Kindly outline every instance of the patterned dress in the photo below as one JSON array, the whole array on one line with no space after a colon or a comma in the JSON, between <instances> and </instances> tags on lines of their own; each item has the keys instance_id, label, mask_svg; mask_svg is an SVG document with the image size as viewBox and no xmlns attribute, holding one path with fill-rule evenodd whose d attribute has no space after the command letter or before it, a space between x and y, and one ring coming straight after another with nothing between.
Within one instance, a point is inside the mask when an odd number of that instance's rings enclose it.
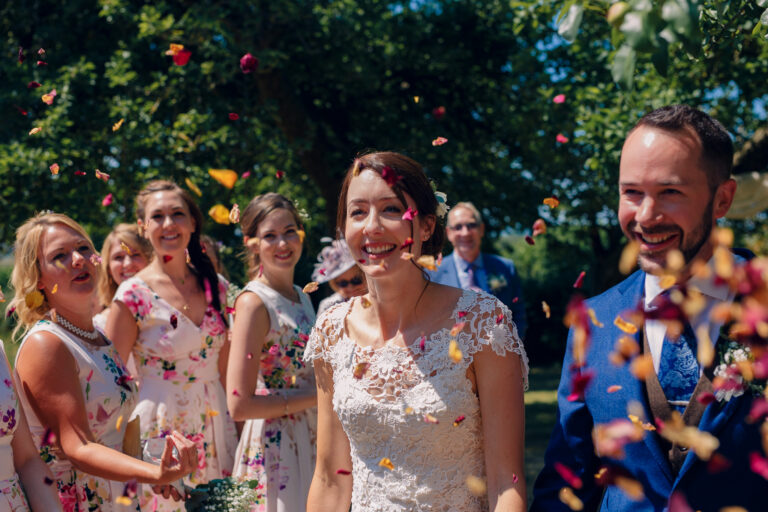
<instances>
[{"instance_id":1,"label":"patterned dress","mask_svg":"<svg viewBox=\"0 0 768 512\"><path fill-rule=\"evenodd\" d=\"M252 419L245 422L237 452L234 476L241 480L258 479L261 498L252 510L260 512L292 512L306 509L306 501L315 465L316 423L316 407L290 415L271 419ZM299 288L295 288L300 297L300 302L293 302L261 282L255 280L248 283L242 291L256 293L268 308L270 327L260 358L259 376L255 395L268 395L274 390L315 388L313 368L302 361L305 344L315 319L315 313L309 298Z\"/></svg>"},{"instance_id":2,"label":"patterned dress","mask_svg":"<svg viewBox=\"0 0 768 512\"><path fill-rule=\"evenodd\" d=\"M513 352L520 356L523 387L527 387L528 362L509 309L492 295L464 290L451 315L452 325L463 323L458 333L449 326L425 335L408 347L388 344L378 348L362 347L347 335L345 320L359 297L333 307L320 316L306 349L305 360L321 359L332 367L334 389L332 405L350 442L352 468L339 468L350 470L353 484L351 511L480 511L488 509L487 499L471 494L465 482L468 476L485 477L482 422L479 399L466 375L476 353L487 347L500 357ZM453 340L459 351L452 354L449 349Z\"/></svg>"},{"instance_id":3,"label":"patterned dress","mask_svg":"<svg viewBox=\"0 0 768 512\"><path fill-rule=\"evenodd\" d=\"M83 395L89 427L96 442L121 452L127 421L136 403L137 394L135 386L127 377L126 370L113 344L99 346L84 341L50 320L45 319L37 322L28 332L22 342L19 352L30 335L42 331L53 333L66 345L76 362ZM84 512L97 510L102 512L131 510L131 508L115 504L115 500L123 494L124 484L91 475L74 469L64 455L50 439L46 439L49 430L34 413L26 394L22 392L20 398L27 417L32 437L44 461L48 463L55 478L59 496L65 512L72 511Z\"/></svg>"},{"instance_id":4,"label":"patterned dress","mask_svg":"<svg viewBox=\"0 0 768 512\"><path fill-rule=\"evenodd\" d=\"M157 294L139 277L131 277L119 286L114 299L125 304L136 319L139 331L132 353L137 367L137 378L140 382L139 401L132 416L140 418L142 441L165 436L176 429L198 445L198 469L184 482L192 487L210 480L230 476L237 441L235 428L227 409L225 391L219 379L218 362L220 351L226 340L226 326L212 306L208 306L202 324L199 326ZM154 494L150 486L144 486L140 502L143 509L184 512L184 504ZM219 282L219 291L226 291L226 282Z\"/></svg>"},{"instance_id":5,"label":"patterned dress","mask_svg":"<svg viewBox=\"0 0 768 512\"><path fill-rule=\"evenodd\" d=\"M29 511L29 506L14 470L13 453L11 445L17 425L18 399L15 390L13 380L10 373L2 341L0 341L0 512L24 512Z\"/></svg>"}]
</instances>

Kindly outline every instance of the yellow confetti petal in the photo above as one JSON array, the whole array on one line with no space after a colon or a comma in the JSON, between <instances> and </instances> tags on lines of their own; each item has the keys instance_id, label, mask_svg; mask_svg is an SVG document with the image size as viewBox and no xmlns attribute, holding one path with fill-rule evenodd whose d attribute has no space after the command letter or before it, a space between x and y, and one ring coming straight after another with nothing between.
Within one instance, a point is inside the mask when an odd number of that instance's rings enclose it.
<instances>
[{"instance_id":1,"label":"yellow confetti petal","mask_svg":"<svg viewBox=\"0 0 768 512\"><path fill-rule=\"evenodd\" d=\"M449 344L449 356L454 363L459 363L463 359L463 355L457 344L456 340L451 340Z\"/></svg>"},{"instance_id":2,"label":"yellow confetti petal","mask_svg":"<svg viewBox=\"0 0 768 512\"><path fill-rule=\"evenodd\" d=\"M371 302L365 297L361 297L361 303L362 307L367 309L368 308L371 306Z\"/></svg>"},{"instance_id":3,"label":"yellow confetti petal","mask_svg":"<svg viewBox=\"0 0 768 512\"><path fill-rule=\"evenodd\" d=\"M311 293L316 292L319 287L319 283L313 281L308 283L303 287L303 292L306 293Z\"/></svg>"},{"instance_id":4,"label":"yellow confetti petal","mask_svg":"<svg viewBox=\"0 0 768 512\"><path fill-rule=\"evenodd\" d=\"M215 410L209 409L207 411L207 415L210 417L215 417L219 415L219 412Z\"/></svg>"},{"instance_id":5,"label":"yellow confetti petal","mask_svg":"<svg viewBox=\"0 0 768 512\"><path fill-rule=\"evenodd\" d=\"M590 319L595 326L600 328L604 327L604 324L599 321L596 316L594 309L590 308L587 311L590 318Z\"/></svg>"},{"instance_id":6,"label":"yellow confetti petal","mask_svg":"<svg viewBox=\"0 0 768 512\"><path fill-rule=\"evenodd\" d=\"M120 415L117 419L115 428L119 431L122 425L123 419L123 415Z\"/></svg>"},{"instance_id":7,"label":"yellow confetti petal","mask_svg":"<svg viewBox=\"0 0 768 512\"><path fill-rule=\"evenodd\" d=\"M571 510L576 511L580 511L584 509L584 505L582 501L578 498L570 487L564 487L559 490L558 496L560 501L567 505Z\"/></svg>"},{"instance_id":8,"label":"yellow confetti petal","mask_svg":"<svg viewBox=\"0 0 768 512\"><path fill-rule=\"evenodd\" d=\"M121 248L127 255L132 255L133 253L132 249L126 244L122 241L120 242Z\"/></svg>"},{"instance_id":9,"label":"yellow confetti petal","mask_svg":"<svg viewBox=\"0 0 768 512\"><path fill-rule=\"evenodd\" d=\"M169 48L170 49L165 52L165 55L175 56L177 54L182 50L184 49L184 45L180 44L171 43Z\"/></svg>"},{"instance_id":10,"label":"yellow confetti petal","mask_svg":"<svg viewBox=\"0 0 768 512\"><path fill-rule=\"evenodd\" d=\"M221 204L217 204L210 208L208 213L211 218L217 223L226 225L230 224L229 213L229 209Z\"/></svg>"},{"instance_id":11,"label":"yellow confetti petal","mask_svg":"<svg viewBox=\"0 0 768 512\"><path fill-rule=\"evenodd\" d=\"M634 334L638 332L637 326L625 320L619 316L617 316L614 321L614 325L615 325L624 332L628 334Z\"/></svg>"},{"instance_id":12,"label":"yellow confetti petal","mask_svg":"<svg viewBox=\"0 0 768 512\"><path fill-rule=\"evenodd\" d=\"M409 415L413 413L413 408L409 406L410 407L406 407L405 412L406 415Z\"/></svg>"},{"instance_id":13,"label":"yellow confetti petal","mask_svg":"<svg viewBox=\"0 0 768 512\"><path fill-rule=\"evenodd\" d=\"M665 274L661 276L659 282L659 286L664 290L668 289L675 285L677 281L677 277L672 274Z\"/></svg>"},{"instance_id":14,"label":"yellow confetti petal","mask_svg":"<svg viewBox=\"0 0 768 512\"><path fill-rule=\"evenodd\" d=\"M25 303L27 307L31 309L35 309L42 305L44 298L41 292L37 290L28 293L25 297Z\"/></svg>"},{"instance_id":15,"label":"yellow confetti petal","mask_svg":"<svg viewBox=\"0 0 768 512\"><path fill-rule=\"evenodd\" d=\"M127 506L131 506L132 502L130 498L126 496L119 496L119 497L115 499L115 503L120 505Z\"/></svg>"},{"instance_id":16,"label":"yellow confetti petal","mask_svg":"<svg viewBox=\"0 0 768 512\"><path fill-rule=\"evenodd\" d=\"M438 419L432 415L428 413L426 414L425 414L423 419L426 423L437 424L439 423Z\"/></svg>"},{"instance_id":17,"label":"yellow confetti petal","mask_svg":"<svg viewBox=\"0 0 768 512\"><path fill-rule=\"evenodd\" d=\"M202 193L198 186L190 179L189 178L185 178L185 183L189 189L197 195L197 196L202 197Z\"/></svg>"},{"instance_id":18,"label":"yellow confetti petal","mask_svg":"<svg viewBox=\"0 0 768 512\"><path fill-rule=\"evenodd\" d=\"M208 174L215 180L226 188L231 189L233 188L238 178L238 174L234 171L230 169L209 169Z\"/></svg>"},{"instance_id":19,"label":"yellow confetti petal","mask_svg":"<svg viewBox=\"0 0 768 512\"><path fill-rule=\"evenodd\" d=\"M54 294L56 294L58 290L58 284L56 283L52 289L51 293Z\"/></svg>"},{"instance_id":20,"label":"yellow confetti petal","mask_svg":"<svg viewBox=\"0 0 768 512\"><path fill-rule=\"evenodd\" d=\"M302 229L297 230L297 232L300 239L300 243L304 244L303 243L305 239L306 235L305 231Z\"/></svg>"},{"instance_id":21,"label":"yellow confetti petal","mask_svg":"<svg viewBox=\"0 0 768 512\"><path fill-rule=\"evenodd\" d=\"M630 372L638 379L644 381L654 370L652 358L650 354L645 354L640 356L635 357L630 365Z\"/></svg>"},{"instance_id":22,"label":"yellow confetti petal","mask_svg":"<svg viewBox=\"0 0 768 512\"><path fill-rule=\"evenodd\" d=\"M549 305L544 301L542 301L542 309L545 314L545 316L548 320L550 318L551 314L551 310Z\"/></svg>"},{"instance_id":23,"label":"yellow confetti petal","mask_svg":"<svg viewBox=\"0 0 768 512\"><path fill-rule=\"evenodd\" d=\"M33 135L38 133L43 129L39 127L35 127L30 130L29 135Z\"/></svg>"},{"instance_id":24,"label":"yellow confetti petal","mask_svg":"<svg viewBox=\"0 0 768 512\"><path fill-rule=\"evenodd\" d=\"M118 122L114 123L112 127L112 131L114 132L120 129L124 121L124 118L121 118Z\"/></svg>"},{"instance_id":25,"label":"yellow confetti petal","mask_svg":"<svg viewBox=\"0 0 768 512\"><path fill-rule=\"evenodd\" d=\"M394 466L390 459L386 457L384 457L379 461L378 465L385 468L389 469L390 471L394 470Z\"/></svg>"},{"instance_id":26,"label":"yellow confetti petal","mask_svg":"<svg viewBox=\"0 0 768 512\"><path fill-rule=\"evenodd\" d=\"M420 266L429 270L434 271L438 269L435 263L435 258L430 255L423 255L416 260L416 264ZM402 254L407 254L406 252Z\"/></svg>"},{"instance_id":27,"label":"yellow confetti petal","mask_svg":"<svg viewBox=\"0 0 768 512\"><path fill-rule=\"evenodd\" d=\"M620 272L625 275L630 273L636 264L640 248L639 242L633 241L628 243L623 250L620 258L619 267Z\"/></svg>"},{"instance_id":28,"label":"yellow confetti petal","mask_svg":"<svg viewBox=\"0 0 768 512\"><path fill-rule=\"evenodd\" d=\"M479 477L472 475L468 475L465 482L469 491L474 495L482 497L486 495L487 488L485 480Z\"/></svg>"},{"instance_id":29,"label":"yellow confetti petal","mask_svg":"<svg viewBox=\"0 0 768 512\"><path fill-rule=\"evenodd\" d=\"M711 365L714 359L714 347L709 334L708 325L706 323L699 326L696 331L697 339L697 358L703 367L707 367Z\"/></svg>"},{"instance_id":30,"label":"yellow confetti petal","mask_svg":"<svg viewBox=\"0 0 768 512\"><path fill-rule=\"evenodd\" d=\"M420 96L414 96L413 99L414 103L418 104L419 103L421 99Z\"/></svg>"}]
</instances>

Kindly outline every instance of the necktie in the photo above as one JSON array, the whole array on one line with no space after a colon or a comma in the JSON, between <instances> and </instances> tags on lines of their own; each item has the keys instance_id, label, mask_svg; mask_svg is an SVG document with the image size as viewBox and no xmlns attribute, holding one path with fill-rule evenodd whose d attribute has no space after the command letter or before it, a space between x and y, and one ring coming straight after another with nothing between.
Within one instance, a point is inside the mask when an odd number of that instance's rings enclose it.
<instances>
[{"instance_id":1,"label":"necktie","mask_svg":"<svg viewBox=\"0 0 768 512\"><path fill-rule=\"evenodd\" d=\"M476 266L474 263L469 263L466 270L468 277L469 285L469 289L475 291L483 291L478 284L475 274Z\"/></svg>"},{"instance_id":2,"label":"necktie","mask_svg":"<svg viewBox=\"0 0 768 512\"><path fill-rule=\"evenodd\" d=\"M696 356L697 348L697 339L689 323L685 322L683 333L676 341L665 335L661 355L658 375L660 384L669 404L682 414L691 398L699 379L700 367Z\"/></svg>"}]
</instances>

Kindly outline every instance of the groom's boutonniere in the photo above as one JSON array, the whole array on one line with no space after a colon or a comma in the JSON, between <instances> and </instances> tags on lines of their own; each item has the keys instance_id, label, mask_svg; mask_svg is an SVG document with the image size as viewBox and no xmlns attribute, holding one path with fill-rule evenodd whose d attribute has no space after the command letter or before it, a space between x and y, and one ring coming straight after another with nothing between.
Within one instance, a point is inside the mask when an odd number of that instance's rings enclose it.
<instances>
[{"instance_id":1,"label":"groom's boutonniere","mask_svg":"<svg viewBox=\"0 0 768 512\"><path fill-rule=\"evenodd\" d=\"M749 347L729 338L721 330L721 339L716 348L716 353L713 384L716 400L720 402L728 402L731 398L740 396L747 392L756 395L763 394L766 387L766 379L756 379L753 365L755 358Z\"/></svg>"},{"instance_id":2,"label":"groom's boutonniere","mask_svg":"<svg viewBox=\"0 0 768 512\"><path fill-rule=\"evenodd\" d=\"M490 288L494 292L504 287L508 284L504 276L499 274L490 274L488 277L488 284Z\"/></svg>"}]
</instances>

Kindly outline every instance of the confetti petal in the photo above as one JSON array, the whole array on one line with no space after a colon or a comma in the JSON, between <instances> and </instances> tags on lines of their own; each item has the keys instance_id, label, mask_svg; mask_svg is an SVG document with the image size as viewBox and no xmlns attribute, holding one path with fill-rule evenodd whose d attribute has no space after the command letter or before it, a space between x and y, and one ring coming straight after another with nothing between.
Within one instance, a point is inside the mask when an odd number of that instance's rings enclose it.
<instances>
[{"instance_id":1,"label":"confetti petal","mask_svg":"<svg viewBox=\"0 0 768 512\"><path fill-rule=\"evenodd\" d=\"M34 290L25 295L25 302L26 306L30 309L35 309L39 307L43 304L44 298L41 292L37 290Z\"/></svg>"},{"instance_id":2,"label":"confetti petal","mask_svg":"<svg viewBox=\"0 0 768 512\"><path fill-rule=\"evenodd\" d=\"M465 419L465 415L461 415L454 419L453 424L454 427L458 427Z\"/></svg>"},{"instance_id":3,"label":"confetti petal","mask_svg":"<svg viewBox=\"0 0 768 512\"><path fill-rule=\"evenodd\" d=\"M465 481L466 485L468 489L473 495L482 497L486 495L487 490L487 486L485 480L479 477L472 475L468 475Z\"/></svg>"},{"instance_id":4,"label":"confetti petal","mask_svg":"<svg viewBox=\"0 0 768 512\"><path fill-rule=\"evenodd\" d=\"M552 209L556 208L560 203L559 199L555 196L551 196L551 197L546 198L543 200L543 204L548 206Z\"/></svg>"},{"instance_id":5,"label":"confetti petal","mask_svg":"<svg viewBox=\"0 0 768 512\"><path fill-rule=\"evenodd\" d=\"M350 475L351 473L351 471L344 469L337 469L336 472L336 474L341 475Z\"/></svg>"},{"instance_id":6,"label":"confetti petal","mask_svg":"<svg viewBox=\"0 0 768 512\"><path fill-rule=\"evenodd\" d=\"M34 127L29 131L29 135L34 135L38 133L43 129L39 127Z\"/></svg>"},{"instance_id":7,"label":"confetti petal","mask_svg":"<svg viewBox=\"0 0 768 512\"><path fill-rule=\"evenodd\" d=\"M405 212L404 212L402 216L402 220L413 221L416 216L418 215L418 211L413 209L409 206Z\"/></svg>"},{"instance_id":8,"label":"confetti petal","mask_svg":"<svg viewBox=\"0 0 768 512\"><path fill-rule=\"evenodd\" d=\"M439 136L432 141L432 145L435 146L441 146L448 142L448 139L444 137Z\"/></svg>"},{"instance_id":9,"label":"confetti petal","mask_svg":"<svg viewBox=\"0 0 768 512\"><path fill-rule=\"evenodd\" d=\"M108 182L110 178L110 175L106 173L102 172L98 169L95 169L94 174L96 178L101 180L105 182Z\"/></svg>"},{"instance_id":10,"label":"confetti petal","mask_svg":"<svg viewBox=\"0 0 768 512\"><path fill-rule=\"evenodd\" d=\"M170 255L166 254L162 256L163 262L167 263L168 262L172 260L174 258Z\"/></svg>"},{"instance_id":11,"label":"confetti petal","mask_svg":"<svg viewBox=\"0 0 768 512\"><path fill-rule=\"evenodd\" d=\"M202 197L202 193L198 186L190 179L189 178L185 178L185 183L190 190L195 193L198 197Z\"/></svg>"},{"instance_id":12,"label":"confetti petal","mask_svg":"<svg viewBox=\"0 0 768 512\"><path fill-rule=\"evenodd\" d=\"M75 172L74 170L74 175L77 176L85 176L87 173L81 170L76 170Z\"/></svg>"},{"instance_id":13,"label":"confetti petal","mask_svg":"<svg viewBox=\"0 0 768 512\"><path fill-rule=\"evenodd\" d=\"M210 208L208 213L211 218L217 223L226 225L230 224L229 215L229 209L225 206L221 204L217 204Z\"/></svg>"},{"instance_id":14,"label":"confetti petal","mask_svg":"<svg viewBox=\"0 0 768 512\"><path fill-rule=\"evenodd\" d=\"M586 273L585 271L581 271L579 275L573 285L573 289L578 289L582 287L583 283Z\"/></svg>"},{"instance_id":15,"label":"confetti petal","mask_svg":"<svg viewBox=\"0 0 768 512\"><path fill-rule=\"evenodd\" d=\"M281 179L285 176L285 172L281 170L277 170L275 173L275 176L277 180Z\"/></svg>"},{"instance_id":16,"label":"confetti petal","mask_svg":"<svg viewBox=\"0 0 768 512\"><path fill-rule=\"evenodd\" d=\"M436 424L440 423L439 422L437 418L436 418L432 415L428 413L423 416L423 421L427 423Z\"/></svg>"},{"instance_id":17,"label":"confetti petal","mask_svg":"<svg viewBox=\"0 0 768 512\"><path fill-rule=\"evenodd\" d=\"M239 222L240 218L240 210L238 204L234 204L232 208L229 213L229 219L232 224L236 224Z\"/></svg>"},{"instance_id":18,"label":"confetti petal","mask_svg":"<svg viewBox=\"0 0 768 512\"><path fill-rule=\"evenodd\" d=\"M178 319L177 315L173 314L172 313L169 320L171 325L173 329L176 329L178 325Z\"/></svg>"},{"instance_id":19,"label":"confetti petal","mask_svg":"<svg viewBox=\"0 0 768 512\"><path fill-rule=\"evenodd\" d=\"M530 235L526 235L524 239L526 243L532 246L536 244L535 243L534 239Z\"/></svg>"},{"instance_id":20,"label":"confetti petal","mask_svg":"<svg viewBox=\"0 0 768 512\"><path fill-rule=\"evenodd\" d=\"M256 70L259 64L259 60L250 53L247 53L241 57L240 61L240 65L241 71L245 74L251 73Z\"/></svg>"},{"instance_id":21,"label":"confetti petal","mask_svg":"<svg viewBox=\"0 0 768 512\"><path fill-rule=\"evenodd\" d=\"M622 386L618 385L612 385L607 388L607 392L609 393L613 393L617 392L622 389Z\"/></svg>"},{"instance_id":22,"label":"confetti petal","mask_svg":"<svg viewBox=\"0 0 768 512\"><path fill-rule=\"evenodd\" d=\"M435 258L430 255L424 255L416 259L416 264L420 266L429 270L433 271L437 270L437 266L435 262Z\"/></svg>"},{"instance_id":23,"label":"confetti petal","mask_svg":"<svg viewBox=\"0 0 768 512\"><path fill-rule=\"evenodd\" d=\"M232 112L228 114L228 116L229 120L234 121L240 120L239 119L240 116L236 113Z\"/></svg>"},{"instance_id":24,"label":"confetti petal","mask_svg":"<svg viewBox=\"0 0 768 512\"><path fill-rule=\"evenodd\" d=\"M390 459L386 457L384 457L379 461L378 465L387 469L391 471L394 470L394 466Z\"/></svg>"},{"instance_id":25,"label":"confetti petal","mask_svg":"<svg viewBox=\"0 0 768 512\"><path fill-rule=\"evenodd\" d=\"M619 315L615 318L614 323L619 329L628 334L633 335L638 332L638 328L636 325L625 320Z\"/></svg>"},{"instance_id":26,"label":"confetti petal","mask_svg":"<svg viewBox=\"0 0 768 512\"><path fill-rule=\"evenodd\" d=\"M557 104L561 104L565 102L566 98L564 94L557 94L553 99L553 103Z\"/></svg>"},{"instance_id":27,"label":"confetti petal","mask_svg":"<svg viewBox=\"0 0 768 512\"><path fill-rule=\"evenodd\" d=\"M165 53L165 55L174 56L184 49L184 45L181 44L171 43L168 50Z\"/></svg>"},{"instance_id":28,"label":"confetti petal","mask_svg":"<svg viewBox=\"0 0 768 512\"><path fill-rule=\"evenodd\" d=\"M396 184L401 178L398 174L392 167L388 166L384 166L381 171L381 176L387 183L391 187L395 186Z\"/></svg>"},{"instance_id":29,"label":"confetti petal","mask_svg":"<svg viewBox=\"0 0 768 512\"><path fill-rule=\"evenodd\" d=\"M173 60L175 65L180 66L185 66L190 59L191 55L191 51L185 49L180 50L180 51L173 55Z\"/></svg>"},{"instance_id":30,"label":"confetti petal","mask_svg":"<svg viewBox=\"0 0 768 512\"><path fill-rule=\"evenodd\" d=\"M445 116L446 112L446 108L443 106L438 106L432 110L432 114L433 116L436 120L440 120Z\"/></svg>"},{"instance_id":31,"label":"confetti petal","mask_svg":"<svg viewBox=\"0 0 768 512\"><path fill-rule=\"evenodd\" d=\"M212 178L223 186L228 189L232 189L234 186L238 178L238 176L236 172L230 169L209 169L208 173Z\"/></svg>"},{"instance_id":32,"label":"confetti petal","mask_svg":"<svg viewBox=\"0 0 768 512\"><path fill-rule=\"evenodd\" d=\"M53 175L57 175L59 172L60 168L58 164L57 163L53 163L53 164L49 166L50 171L52 174Z\"/></svg>"},{"instance_id":33,"label":"confetti petal","mask_svg":"<svg viewBox=\"0 0 768 512\"><path fill-rule=\"evenodd\" d=\"M459 363L463 359L463 355L455 339L452 339L449 344L449 356L451 360L455 363Z\"/></svg>"},{"instance_id":34,"label":"confetti petal","mask_svg":"<svg viewBox=\"0 0 768 512\"><path fill-rule=\"evenodd\" d=\"M551 310L549 305L544 301L542 301L542 309L544 313L546 318L549 319L551 315Z\"/></svg>"},{"instance_id":35,"label":"confetti petal","mask_svg":"<svg viewBox=\"0 0 768 512\"><path fill-rule=\"evenodd\" d=\"M112 129L113 132L115 132L119 130L123 124L124 122L124 118L121 118L120 120L113 124Z\"/></svg>"},{"instance_id":36,"label":"confetti petal","mask_svg":"<svg viewBox=\"0 0 768 512\"><path fill-rule=\"evenodd\" d=\"M543 219L537 219L534 223L532 229L532 233L534 237L541 235L546 233L547 229L547 225Z\"/></svg>"},{"instance_id":37,"label":"confetti petal","mask_svg":"<svg viewBox=\"0 0 768 512\"><path fill-rule=\"evenodd\" d=\"M559 462L554 462L554 469L568 485L576 489L581 489L583 485L582 481L570 468L563 464Z\"/></svg>"},{"instance_id":38,"label":"confetti petal","mask_svg":"<svg viewBox=\"0 0 768 512\"><path fill-rule=\"evenodd\" d=\"M319 283L313 281L308 283L303 287L303 292L308 294L317 291L319 287Z\"/></svg>"},{"instance_id":39,"label":"confetti petal","mask_svg":"<svg viewBox=\"0 0 768 512\"><path fill-rule=\"evenodd\" d=\"M640 246L638 242L633 240L625 246L620 257L619 268L620 272L625 275L630 273L637 263L637 259L639 254Z\"/></svg>"},{"instance_id":40,"label":"confetti petal","mask_svg":"<svg viewBox=\"0 0 768 512\"><path fill-rule=\"evenodd\" d=\"M558 496L559 500L566 505L572 510L577 512L584 509L584 505L582 501L578 498L570 487L564 487L559 490Z\"/></svg>"},{"instance_id":41,"label":"confetti petal","mask_svg":"<svg viewBox=\"0 0 768 512\"><path fill-rule=\"evenodd\" d=\"M564 144L569 142L569 139L565 136L562 134L560 133L556 135L556 141L559 143Z\"/></svg>"},{"instance_id":42,"label":"confetti petal","mask_svg":"<svg viewBox=\"0 0 768 512\"><path fill-rule=\"evenodd\" d=\"M102 200L101 205L102 203L102 206L106 207L112 204L114 199L113 195L112 193L108 193Z\"/></svg>"}]
</instances>

